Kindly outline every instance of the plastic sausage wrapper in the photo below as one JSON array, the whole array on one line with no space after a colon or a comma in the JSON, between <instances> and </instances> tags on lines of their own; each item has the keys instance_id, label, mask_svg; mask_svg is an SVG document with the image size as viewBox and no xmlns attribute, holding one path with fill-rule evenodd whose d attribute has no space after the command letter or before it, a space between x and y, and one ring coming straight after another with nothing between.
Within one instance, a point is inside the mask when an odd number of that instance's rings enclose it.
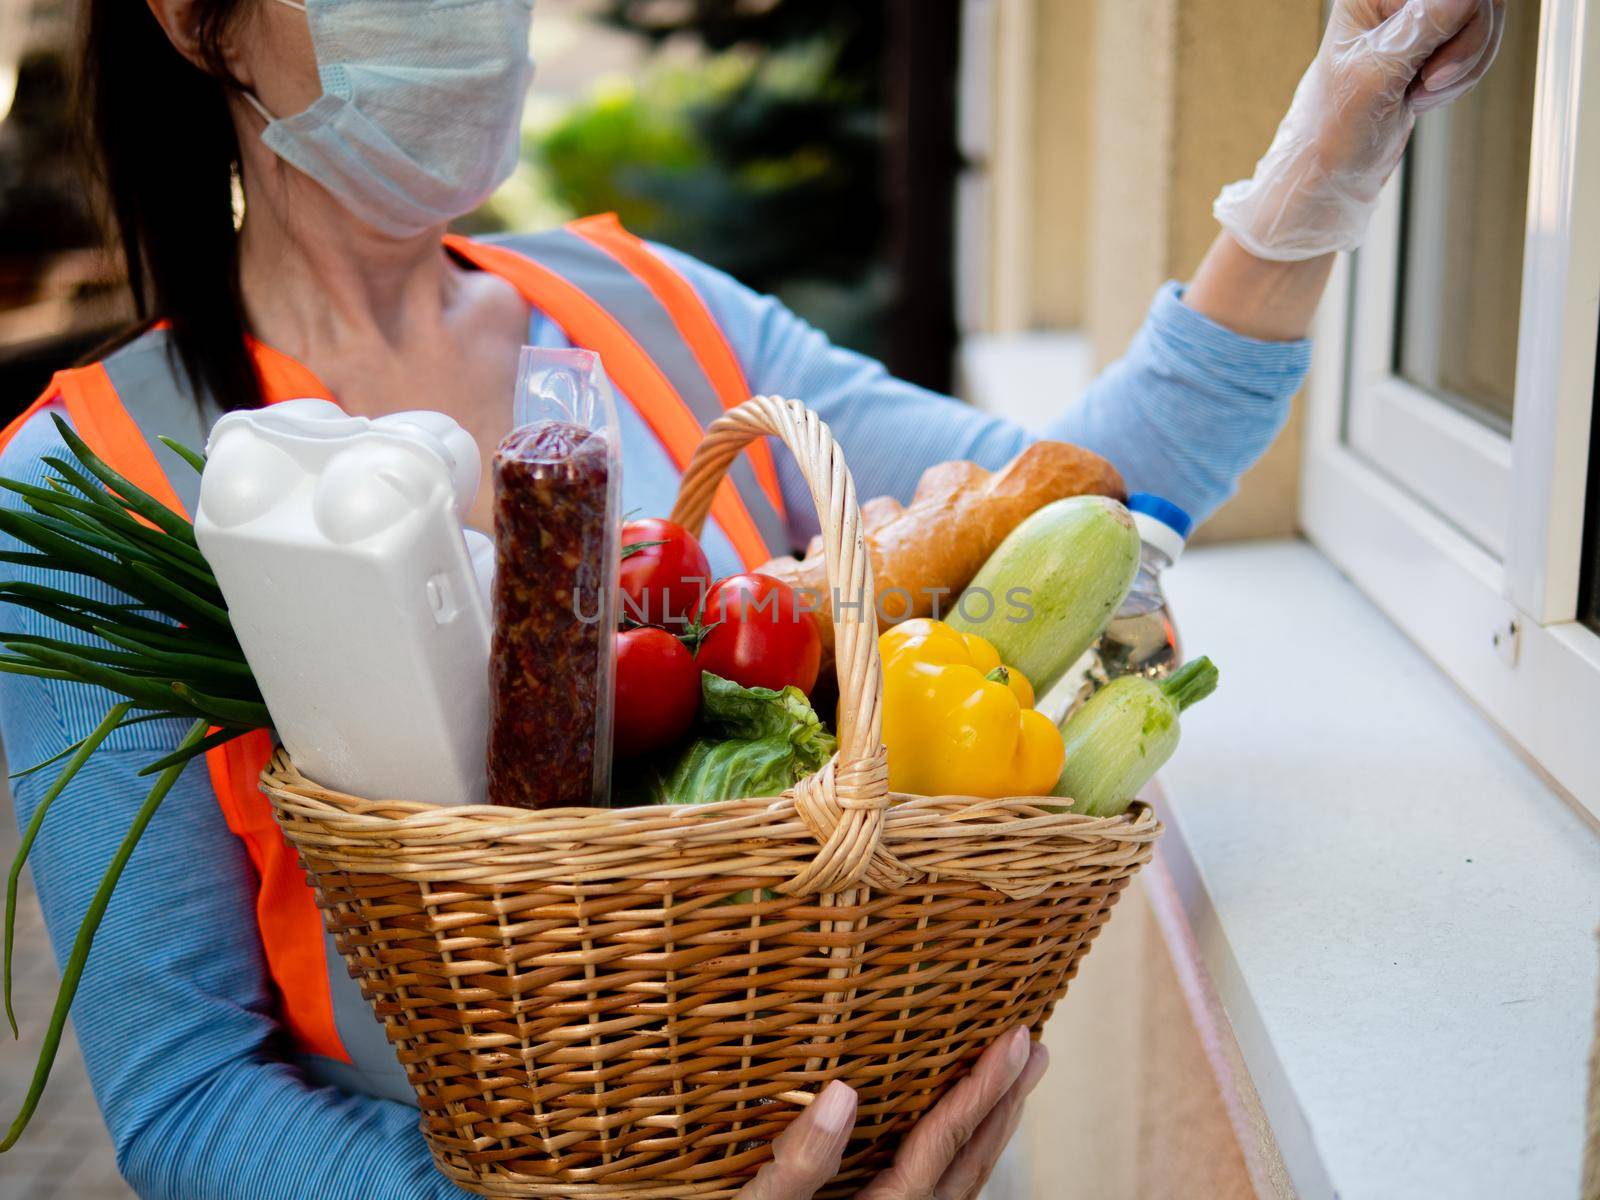
<instances>
[{"instance_id":1,"label":"plastic sausage wrapper","mask_svg":"<svg viewBox=\"0 0 1600 1200\"><path fill-rule=\"evenodd\" d=\"M620 548L620 473L619 432L613 396L597 356L588 351L527 348L523 349L516 392L515 427L497 449L493 463L496 568L493 590L494 629L490 665L491 716L488 755L488 802L526 808L605 805L609 799Z\"/></svg>"}]
</instances>

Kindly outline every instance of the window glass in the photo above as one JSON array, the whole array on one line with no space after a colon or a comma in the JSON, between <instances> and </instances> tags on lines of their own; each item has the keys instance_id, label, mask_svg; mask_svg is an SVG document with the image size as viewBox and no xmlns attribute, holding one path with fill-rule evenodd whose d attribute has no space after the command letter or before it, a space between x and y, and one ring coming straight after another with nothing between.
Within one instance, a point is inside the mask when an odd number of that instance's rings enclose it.
<instances>
[{"instance_id":1,"label":"window glass","mask_svg":"<svg viewBox=\"0 0 1600 1200\"><path fill-rule=\"evenodd\" d=\"M1506 26L1499 59L1480 85L1460 102L1422 115L1408 156L1396 370L1405 379L1508 433L1513 413L1524 233L1540 4L1531 0L1506 7Z\"/></svg>"},{"instance_id":2,"label":"window glass","mask_svg":"<svg viewBox=\"0 0 1600 1200\"><path fill-rule=\"evenodd\" d=\"M1600 368L1597 368L1594 407L1591 414L1591 423L1586 512L1579 601L1579 619L1600 634Z\"/></svg>"}]
</instances>

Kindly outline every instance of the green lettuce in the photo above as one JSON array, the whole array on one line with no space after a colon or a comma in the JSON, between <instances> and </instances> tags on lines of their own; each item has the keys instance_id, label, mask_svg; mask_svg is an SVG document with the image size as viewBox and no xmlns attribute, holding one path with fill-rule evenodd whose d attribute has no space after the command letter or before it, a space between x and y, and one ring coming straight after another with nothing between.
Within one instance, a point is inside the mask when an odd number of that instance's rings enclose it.
<instances>
[{"instance_id":1,"label":"green lettuce","mask_svg":"<svg viewBox=\"0 0 1600 1200\"><path fill-rule=\"evenodd\" d=\"M836 739L826 729L802 691L792 686L779 691L762 688L748 688L708 672L703 672L700 732L672 766L658 778L654 799L663 804L705 804L729 799L780 795L806 776L820 769L836 751Z\"/></svg>"}]
</instances>

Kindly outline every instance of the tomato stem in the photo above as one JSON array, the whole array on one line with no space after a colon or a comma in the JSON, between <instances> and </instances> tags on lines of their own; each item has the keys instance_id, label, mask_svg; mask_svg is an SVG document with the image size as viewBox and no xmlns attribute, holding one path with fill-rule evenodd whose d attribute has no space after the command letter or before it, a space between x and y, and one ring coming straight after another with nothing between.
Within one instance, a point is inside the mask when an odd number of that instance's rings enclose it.
<instances>
[{"instance_id":1,"label":"tomato stem","mask_svg":"<svg viewBox=\"0 0 1600 1200\"><path fill-rule=\"evenodd\" d=\"M676 634L691 652L697 654L700 647L708 636L725 621L719 620L708 625L697 619L692 619L686 623L684 629Z\"/></svg>"},{"instance_id":2,"label":"tomato stem","mask_svg":"<svg viewBox=\"0 0 1600 1200\"><path fill-rule=\"evenodd\" d=\"M665 540L658 540L637 542L624 545L621 554L621 559L625 560L634 555L650 548L667 544Z\"/></svg>"}]
</instances>

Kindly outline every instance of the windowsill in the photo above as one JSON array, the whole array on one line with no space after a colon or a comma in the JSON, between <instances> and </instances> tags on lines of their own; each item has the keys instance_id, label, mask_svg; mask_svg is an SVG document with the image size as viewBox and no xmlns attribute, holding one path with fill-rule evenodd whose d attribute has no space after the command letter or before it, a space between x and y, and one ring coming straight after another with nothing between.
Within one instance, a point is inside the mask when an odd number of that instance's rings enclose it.
<instances>
[{"instance_id":1,"label":"windowsill","mask_svg":"<svg viewBox=\"0 0 1600 1200\"><path fill-rule=\"evenodd\" d=\"M1600 915L1600 838L1437 669L1316 551L1303 542L1277 541L1195 550L1171 573L1169 590L1188 654L1209 654L1222 671L1219 693L1186 717L1184 745L1163 775L1167 827L1157 873L1168 875L1198 958L1221 1005L1286 1173L1305 1200L1576 1195L1582 1154L1586 1062L1594 1027L1597 919Z\"/></svg>"},{"instance_id":2,"label":"windowsill","mask_svg":"<svg viewBox=\"0 0 1600 1200\"><path fill-rule=\"evenodd\" d=\"M962 340L958 356L958 394L978 408L1003 416L1034 432L1040 432L1061 413L1063 398L1081 394L1092 381L1095 371L1093 348L1086 332L1076 330L1006 334L969 334Z\"/></svg>"}]
</instances>

